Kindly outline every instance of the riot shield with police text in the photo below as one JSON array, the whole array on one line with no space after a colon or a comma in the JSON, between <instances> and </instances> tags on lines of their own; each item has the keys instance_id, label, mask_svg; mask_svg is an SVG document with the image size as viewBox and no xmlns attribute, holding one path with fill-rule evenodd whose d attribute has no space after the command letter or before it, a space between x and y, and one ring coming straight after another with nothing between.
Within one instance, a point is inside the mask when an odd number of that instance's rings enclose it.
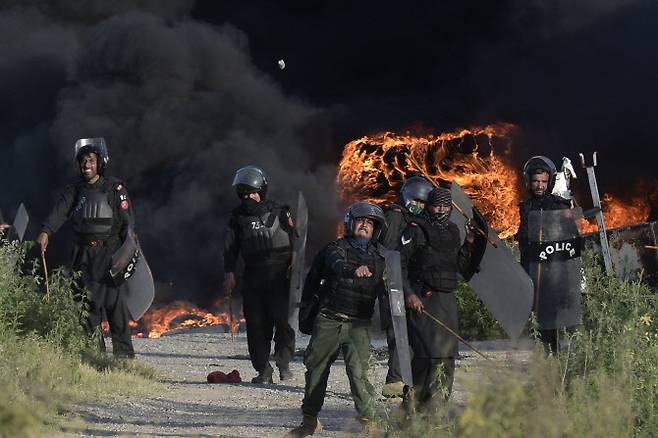
<instances>
[{"instance_id":1,"label":"riot shield with police text","mask_svg":"<svg viewBox=\"0 0 658 438\"><path fill-rule=\"evenodd\" d=\"M403 381L406 385L413 386L413 382L411 366L410 346L408 336L405 304L404 297L401 265L399 252L391 250L384 250L382 245L381 252L385 259L386 263L386 284L388 291L392 323L396 342L396 350L399 362L401 376Z\"/></svg>"},{"instance_id":2,"label":"riot shield with police text","mask_svg":"<svg viewBox=\"0 0 658 438\"><path fill-rule=\"evenodd\" d=\"M501 241L496 232L488 226L488 240L477 269L468 282L471 287L494 317L501 325L510 338L517 339L523 330L528 320L532 308L533 298L533 282L518 262L505 242ZM476 225L480 225L483 220L462 188L454 181L451 187L452 200ZM458 225L463 240L465 232L463 228L467 218L454 208L451 215L450 220Z\"/></svg>"},{"instance_id":3,"label":"riot shield with police text","mask_svg":"<svg viewBox=\"0 0 658 438\"><path fill-rule=\"evenodd\" d=\"M139 320L152 304L154 298L155 292L154 282L150 268L136 238L135 237L131 229L122 245L115 253L112 257L112 265L110 269L110 275L116 286L121 288L121 293L125 294L126 305L130 313L132 319L135 321Z\"/></svg>"},{"instance_id":4,"label":"riot shield with police text","mask_svg":"<svg viewBox=\"0 0 658 438\"><path fill-rule=\"evenodd\" d=\"M535 286L534 305L540 329L554 329L578 325L581 320L581 258L580 220L584 217L581 208L558 210L544 210L530 211L528 219L528 243L529 272Z\"/></svg>"},{"instance_id":5,"label":"riot shield with police text","mask_svg":"<svg viewBox=\"0 0 658 438\"><path fill-rule=\"evenodd\" d=\"M298 319L302 290L304 281L303 277L303 273L305 262L305 250L307 238L308 222L308 212L306 202L301 190L298 195L298 199L296 213L295 217L296 221L295 227L297 232L297 237L294 242L293 253L293 259L290 272L289 301L289 305L288 320L291 327L298 327Z\"/></svg>"}]
</instances>

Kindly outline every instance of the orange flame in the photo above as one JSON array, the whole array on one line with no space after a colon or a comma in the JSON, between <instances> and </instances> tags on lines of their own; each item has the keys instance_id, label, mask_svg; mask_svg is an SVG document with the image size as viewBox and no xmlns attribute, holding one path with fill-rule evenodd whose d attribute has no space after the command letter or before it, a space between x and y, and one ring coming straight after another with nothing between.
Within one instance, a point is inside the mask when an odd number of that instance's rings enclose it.
<instances>
[{"instance_id":1,"label":"orange flame","mask_svg":"<svg viewBox=\"0 0 658 438\"><path fill-rule=\"evenodd\" d=\"M645 222L649 219L650 207L648 198L640 196L633 197L630 201L625 202L609 194L604 194L601 200L604 216L604 220L606 229L621 227ZM584 233L597 232L599 227L593 218L583 222L581 231Z\"/></svg>"},{"instance_id":2,"label":"orange flame","mask_svg":"<svg viewBox=\"0 0 658 438\"><path fill-rule=\"evenodd\" d=\"M350 142L344 148L337 177L337 184L341 201L348 203L358 200L368 200L378 203L394 203L405 178L416 175L429 177L434 183L448 184L454 181L461 185L492 227L502 239L512 236L519 227L518 204L520 200L519 183L520 171L502 159L511 149L511 139L517 128L510 124L496 124L434 135L420 136L402 135L386 132L364 137ZM606 228L612 228L647 222L650 212L649 200L641 197L632 198L628 203L605 193L602 198ZM583 232L597 231L596 221L584 221ZM636 193L647 193L647 187L639 187ZM487 145L489 153L482 153L482 145ZM502 150L502 155L494 154L494 147ZM658 193L655 186L653 193Z\"/></svg>"},{"instance_id":3,"label":"orange flame","mask_svg":"<svg viewBox=\"0 0 658 438\"><path fill-rule=\"evenodd\" d=\"M502 158L494 153L494 146L500 146L504 155L509 152L515 126L510 124L498 124L427 136L398 135L388 132L360 138L345 145L337 177L340 200L347 202L362 199L367 199L377 203L395 202L399 190L405 178L412 175L426 175L437 183L448 183L455 181L460 184L499 235L504 238L516 232L519 222L517 205L519 201L518 190L518 172L503 162ZM481 154L483 143L489 148L489 153Z\"/></svg>"},{"instance_id":4,"label":"orange flame","mask_svg":"<svg viewBox=\"0 0 658 438\"><path fill-rule=\"evenodd\" d=\"M145 336L149 338L158 338L167 332L186 328L199 327L204 327L214 325L226 325L232 333L236 333L241 323L244 323L244 318L242 314L236 315L232 318L229 313L229 300L225 299L219 299L212 307L219 310L212 312L202 309L191 303L183 301L175 301L166 305L150 309L140 320L137 328L138 332L137 336Z\"/></svg>"}]
</instances>

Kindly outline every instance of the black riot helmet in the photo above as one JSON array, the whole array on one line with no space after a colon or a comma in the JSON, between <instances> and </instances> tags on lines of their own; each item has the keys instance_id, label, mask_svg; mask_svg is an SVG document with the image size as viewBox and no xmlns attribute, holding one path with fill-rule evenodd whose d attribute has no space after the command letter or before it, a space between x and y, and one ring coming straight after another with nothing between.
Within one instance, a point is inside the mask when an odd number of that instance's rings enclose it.
<instances>
[{"instance_id":1,"label":"black riot helmet","mask_svg":"<svg viewBox=\"0 0 658 438\"><path fill-rule=\"evenodd\" d=\"M546 171L549 175L549 180L547 189L547 193L551 193L555 185L557 169L553 161L544 156L534 156L525 163L523 169L523 173L526 190L531 191L530 181L531 183L531 176L541 171Z\"/></svg>"},{"instance_id":2,"label":"black riot helmet","mask_svg":"<svg viewBox=\"0 0 658 438\"><path fill-rule=\"evenodd\" d=\"M417 200L424 203L427 201L427 197L429 193L434 187L424 178L418 176L414 176L405 180L400 191L400 199L403 206L413 214L418 214L422 211L422 207L415 206L412 201Z\"/></svg>"},{"instance_id":3,"label":"black riot helmet","mask_svg":"<svg viewBox=\"0 0 658 438\"><path fill-rule=\"evenodd\" d=\"M235 187L237 195L242 199L244 195L251 193L259 193L263 201L266 195L268 183L267 177L262 169L253 165L249 165L241 168L236 171L233 181L232 186Z\"/></svg>"},{"instance_id":4,"label":"black riot helmet","mask_svg":"<svg viewBox=\"0 0 658 438\"><path fill-rule=\"evenodd\" d=\"M95 138L82 138L77 140L75 144L75 158L78 163L80 162L80 157L85 154L90 153L95 153L98 159L97 164L98 168L97 171L99 175L103 175L106 166L109 161L108 151L106 146L105 139L101 137Z\"/></svg>"},{"instance_id":5,"label":"black riot helmet","mask_svg":"<svg viewBox=\"0 0 658 438\"><path fill-rule=\"evenodd\" d=\"M354 222L357 218L361 218L365 217L373 220L375 224L371 241L375 241L379 240L380 235L385 231L386 223L384 212L378 205L368 202L357 202L348 207L345 214L344 221L344 237L351 237L353 233Z\"/></svg>"}]
</instances>

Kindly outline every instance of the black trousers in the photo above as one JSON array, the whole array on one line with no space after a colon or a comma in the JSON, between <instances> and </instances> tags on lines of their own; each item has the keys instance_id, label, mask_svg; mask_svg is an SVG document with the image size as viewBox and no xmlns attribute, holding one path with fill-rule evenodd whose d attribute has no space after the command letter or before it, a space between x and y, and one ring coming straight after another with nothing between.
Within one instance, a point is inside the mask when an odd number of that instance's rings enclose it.
<instances>
[{"instance_id":1,"label":"black trousers","mask_svg":"<svg viewBox=\"0 0 658 438\"><path fill-rule=\"evenodd\" d=\"M111 336L114 355L133 358L135 354L131 338L132 334L129 324L130 320L130 315L123 296L120 289L103 282L87 281L85 285L90 292L88 299L90 307L87 323L90 334L94 335L101 324L103 316L103 309L105 309L110 329ZM99 341L101 351L105 351L105 345L101 334Z\"/></svg>"},{"instance_id":2,"label":"black trousers","mask_svg":"<svg viewBox=\"0 0 658 438\"><path fill-rule=\"evenodd\" d=\"M260 373L266 372L271 368L269 361L272 338L274 341L274 358L276 365L280 368L286 368L293 357L295 345L295 332L288 322L289 306L289 280L287 276L288 264L271 266L246 266L243 278L243 303L247 329L248 348L252 365L256 371Z\"/></svg>"},{"instance_id":3,"label":"black trousers","mask_svg":"<svg viewBox=\"0 0 658 438\"><path fill-rule=\"evenodd\" d=\"M89 315L86 322L86 327L90 336L98 337L99 348L105 352L105 346L100 327L103 317L103 309L105 310L110 328L113 346L113 353L118 356L134 357L134 351L131 338L132 333L129 325L130 315L125 302L125 297L120 288L116 288L109 276L109 268L111 264L111 256L118 247L118 239L115 239L112 244L94 247L78 244L73 247L72 268L83 273L79 286L84 286L90 293L82 294L83 300L89 304Z\"/></svg>"}]
</instances>

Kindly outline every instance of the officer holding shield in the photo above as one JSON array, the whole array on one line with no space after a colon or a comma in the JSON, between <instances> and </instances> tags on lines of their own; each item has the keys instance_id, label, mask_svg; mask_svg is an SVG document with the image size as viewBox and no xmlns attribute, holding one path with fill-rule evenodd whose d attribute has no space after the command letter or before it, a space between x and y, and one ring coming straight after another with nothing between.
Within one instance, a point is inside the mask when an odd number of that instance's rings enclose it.
<instances>
[{"instance_id":1,"label":"officer holding shield","mask_svg":"<svg viewBox=\"0 0 658 438\"><path fill-rule=\"evenodd\" d=\"M455 362L458 352L458 341L455 336L436 324L425 312L440 320L452 330L458 333L458 304L454 292L458 284L458 273L463 274L472 268L471 261L476 238L472 223L468 220L465 225L465 239L462 244L458 227L449 220L452 208L451 190L439 187L430 191L424 211L412 221L402 235L400 247L406 306L409 311L407 316L409 331L408 337L412 347L413 357L411 362L416 403L420 409L431 409L449 396L454 378Z\"/></svg>"},{"instance_id":2,"label":"officer holding shield","mask_svg":"<svg viewBox=\"0 0 658 438\"><path fill-rule=\"evenodd\" d=\"M402 234L414 217L423 211L427 197L433 186L424 178L417 176L413 176L405 180L400 191L400 204L391 204L384 207L387 228L380 238L380 242L387 248L391 250L398 250ZM382 393L385 397L403 397L404 386L396 346L396 340L391 319L390 303L386 296L380 299L380 316L382 324L382 329L386 331L389 358L388 363L388 369Z\"/></svg>"},{"instance_id":3,"label":"officer holding shield","mask_svg":"<svg viewBox=\"0 0 658 438\"><path fill-rule=\"evenodd\" d=\"M82 138L75 143L75 157L80 175L79 181L65 187L43 225L37 240L42 254L45 254L51 236L68 220L72 221L76 240L73 251L72 262L72 270L81 271L83 285L90 292L87 296L90 305L87 327L91 335L98 336L101 350L106 349L100 331L103 307L107 314L113 346L113 353L117 356L131 358L135 357L131 338L130 315L125 302L125 294L121 293L110 274L113 254L119 249L134 226L132 207L125 185L121 180L104 175L109 158L104 138Z\"/></svg>"},{"instance_id":4,"label":"officer holding shield","mask_svg":"<svg viewBox=\"0 0 658 438\"><path fill-rule=\"evenodd\" d=\"M534 310L538 316L540 338L547 352L558 352L557 329L561 326L568 326L573 324L567 320L579 321L579 298L569 297L569 286L580 287L579 280L570 281L576 276L580 277L580 269L570 265L580 262L568 262L556 261L550 264L539 263L536 250L542 241L546 241L550 234L555 232L562 233L572 228L576 237L578 233L577 225L573 218L568 219L569 214L556 213L557 210L570 210L571 202L552 193L556 178L557 170L552 160L544 156L534 156L526 162L523 169L524 182L530 197L519 204L520 218L520 225L515 238L519 243L522 266L533 280L535 288ZM558 306L566 304L566 308L558 310ZM555 319L558 312L562 321ZM577 255L580 256L580 250L577 246ZM542 220L536 220L541 216Z\"/></svg>"},{"instance_id":5,"label":"officer holding shield","mask_svg":"<svg viewBox=\"0 0 658 438\"><path fill-rule=\"evenodd\" d=\"M369 328L376 298L384 296L386 289L384 278L386 265L383 253L384 248L376 242L386 227L383 210L378 206L367 202L357 202L347 209L344 222L344 237L330 243L315 257L314 266L306 279L302 307L315 291L319 303L317 313L312 313L313 323L312 335L304 356L304 362L307 370L305 374L305 393L302 405L303 420L301 425L288 433L287 437L305 437L321 431L318 415L323 405L331 366L342 351L358 420L366 427L370 427L376 418L374 399L374 390L367 378L370 338Z\"/></svg>"}]
</instances>

